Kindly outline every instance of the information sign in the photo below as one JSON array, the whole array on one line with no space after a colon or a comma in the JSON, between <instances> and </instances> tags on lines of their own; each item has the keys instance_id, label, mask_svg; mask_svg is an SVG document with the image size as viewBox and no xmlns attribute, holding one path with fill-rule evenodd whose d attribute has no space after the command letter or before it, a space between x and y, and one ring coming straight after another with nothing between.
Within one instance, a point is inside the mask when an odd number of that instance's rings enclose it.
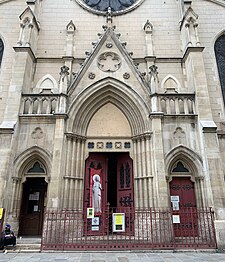
<instances>
[{"instance_id":1,"label":"information sign","mask_svg":"<svg viewBox=\"0 0 225 262\"><path fill-rule=\"evenodd\" d=\"M123 213L113 213L113 232L124 232L125 230L125 214Z\"/></svg>"}]
</instances>

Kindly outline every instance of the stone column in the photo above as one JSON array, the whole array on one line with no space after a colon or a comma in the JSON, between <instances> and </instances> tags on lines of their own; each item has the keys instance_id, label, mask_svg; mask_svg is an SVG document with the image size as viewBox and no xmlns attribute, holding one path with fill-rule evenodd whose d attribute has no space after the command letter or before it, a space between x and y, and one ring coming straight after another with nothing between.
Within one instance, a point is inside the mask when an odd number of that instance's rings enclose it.
<instances>
[{"instance_id":1,"label":"stone column","mask_svg":"<svg viewBox=\"0 0 225 262\"><path fill-rule=\"evenodd\" d=\"M65 168L64 167L64 163L63 159L64 159L66 153L64 150L64 137L65 119L66 115L64 114L58 114L57 116L56 114L55 132L53 140L54 141L53 154L52 167L51 176L51 180L49 184L48 191L48 202L47 207L50 208L60 208L62 199L61 196L61 186L63 181L63 177Z\"/></svg>"},{"instance_id":2,"label":"stone column","mask_svg":"<svg viewBox=\"0 0 225 262\"><path fill-rule=\"evenodd\" d=\"M78 180L79 184L78 191L79 195L78 204L78 208L81 209L83 208L83 203L84 187L84 183L85 167L85 140L83 139L81 139L81 144L80 161L80 167L78 175Z\"/></svg>"},{"instance_id":3,"label":"stone column","mask_svg":"<svg viewBox=\"0 0 225 262\"><path fill-rule=\"evenodd\" d=\"M134 184L134 200L135 208L139 209L139 199L138 182L138 167L137 150L137 140L136 138L134 139L133 140L134 155L133 162L133 168Z\"/></svg>"},{"instance_id":4,"label":"stone column","mask_svg":"<svg viewBox=\"0 0 225 262\"><path fill-rule=\"evenodd\" d=\"M151 142L152 150L153 174L155 194L156 206L157 207L161 208L168 207L168 193L166 179L165 166L164 159L163 138L162 121L162 117L163 117L162 113L151 113L150 116L152 124L152 137Z\"/></svg>"},{"instance_id":5,"label":"stone column","mask_svg":"<svg viewBox=\"0 0 225 262\"><path fill-rule=\"evenodd\" d=\"M73 139L71 136L67 136L67 146L66 163L65 171L64 182L63 203L62 208L69 208L69 202L70 188L69 183L70 185L71 171L72 162L73 144Z\"/></svg>"},{"instance_id":6,"label":"stone column","mask_svg":"<svg viewBox=\"0 0 225 262\"><path fill-rule=\"evenodd\" d=\"M147 208L154 207L153 200L153 187L152 183L153 181L151 165L152 165L151 152L151 144L150 146L151 138L151 134L149 133L150 134L146 134L146 168L147 192Z\"/></svg>"},{"instance_id":7,"label":"stone column","mask_svg":"<svg viewBox=\"0 0 225 262\"><path fill-rule=\"evenodd\" d=\"M133 163L134 167L133 171L134 175L134 186L135 206L137 208L148 208L153 206L152 183L151 165L150 144L150 137L151 139L150 133L147 133L133 138L134 152L134 159Z\"/></svg>"}]
</instances>

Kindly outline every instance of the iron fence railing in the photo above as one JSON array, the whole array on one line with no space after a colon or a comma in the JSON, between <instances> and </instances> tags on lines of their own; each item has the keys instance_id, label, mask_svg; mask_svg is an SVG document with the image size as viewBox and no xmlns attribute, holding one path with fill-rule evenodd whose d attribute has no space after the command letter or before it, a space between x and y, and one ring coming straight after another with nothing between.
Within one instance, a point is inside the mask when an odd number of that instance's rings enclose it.
<instances>
[{"instance_id":1,"label":"iron fence railing","mask_svg":"<svg viewBox=\"0 0 225 262\"><path fill-rule=\"evenodd\" d=\"M96 216L97 226L92 218L87 218L86 212L74 210L47 210L45 213L42 241L42 250L127 250L182 249L186 248L197 249L216 248L215 230L214 229L213 214L210 208L201 209L191 208L186 208L175 213L170 209L157 209L153 208L142 210L133 210L129 208L123 208L123 210L116 209L108 209L107 211ZM124 213L124 232L113 232L113 214L120 212Z\"/></svg>"}]
</instances>

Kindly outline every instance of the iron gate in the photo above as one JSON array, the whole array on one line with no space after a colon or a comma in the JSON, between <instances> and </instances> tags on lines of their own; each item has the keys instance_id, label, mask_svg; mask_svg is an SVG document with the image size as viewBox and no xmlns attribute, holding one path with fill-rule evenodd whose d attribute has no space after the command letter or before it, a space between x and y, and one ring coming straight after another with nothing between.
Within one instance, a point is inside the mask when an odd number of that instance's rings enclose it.
<instances>
[{"instance_id":1,"label":"iron gate","mask_svg":"<svg viewBox=\"0 0 225 262\"><path fill-rule=\"evenodd\" d=\"M216 248L216 243L213 219L213 214L210 208L203 209L191 208L187 208L181 211L182 220L178 224L173 217L173 213L171 209L156 209L134 210L129 208L123 209L125 224L125 232L113 232L112 215L121 211L116 208L114 209L108 209L108 211L98 217L97 221L104 230L98 231L98 225L93 225L93 218L87 218L87 214L81 211L71 210L46 210L42 238L42 250L66 250L70 251L77 250L137 250L170 249L182 249L186 248L197 249Z\"/></svg>"}]
</instances>

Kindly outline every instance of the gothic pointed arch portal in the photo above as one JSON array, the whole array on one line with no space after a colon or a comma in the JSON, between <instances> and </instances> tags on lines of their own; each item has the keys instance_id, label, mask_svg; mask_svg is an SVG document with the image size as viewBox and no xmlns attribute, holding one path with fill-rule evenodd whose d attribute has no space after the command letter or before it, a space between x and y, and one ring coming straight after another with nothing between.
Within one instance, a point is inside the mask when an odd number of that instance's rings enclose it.
<instances>
[{"instance_id":1,"label":"gothic pointed arch portal","mask_svg":"<svg viewBox=\"0 0 225 262\"><path fill-rule=\"evenodd\" d=\"M47 192L48 184L46 181L47 176L47 172L46 168L41 159L36 157L32 161L27 161L28 163L23 171L21 184L20 187L21 197L21 201L19 219L19 229L18 234L21 236L37 236L42 234L44 214L44 210L46 206L47 202Z\"/></svg>"},{"instance_id":2,"label":"gothic pointed arch portal","mask_svg":"<svg viewBox=\"0 0 225 262\"><path fill-rule=\"evenodd\" d=\"M132 233L134 224L130 223L134 205L134 193L133 170L133 160L130 158L129 153L131 145L131 129L128 120L121 110L116 107L113 103L109 102L104 105L94 114L89 123L87 131L89 150L89 155L86 161L85 168L85 179L84 202L84 211L88 208L94 208L94 217L99 220L99 230L97 230L97 234L104 234L107 230L112 231L112 221L103 221L107 212L126 212L126 224L127 230ZM92 224L87 224L87 231L93 234L92 229Z\"/></svg>"},{"instance_id":3,"label":"gothic pointed arch portal","mask_svg":"<svg viewBox=\"0 0 225 262\"><path fill-rule=\"evenodd\" d=\"M197 211L197 205L195 191L195 184L192 180L192 175L188 167L182 160L177 160L173 166L170 174L171 176L171 181L169 182L171 206L173 211L173 216L180 220L174 223L174 233L175 237L181 237L198 236L198 221L197 214L196 209Z\"/></svg>"},{"instance_id":4,"label":"gothic pointed arch portal","mask_svg":"<svg viewBox=\"0 0 225 262\"><path fill-rule=\"evenodd\" d=\"M140 94L129 86L116 79L109 77L90 85L84 89L72 100L68 110L68 117L66 125L67 133L67 155L65 180L64 185L63 208L77 208L81 209L88 207L83 203L87 200L84 192L89 187L90 181L85 179L88 159L94 154L98 155L102 154L107 158L112 160L118 156L128 156L132 166L136 166L134 173L132 171L132 177L141 172L141 165L137 163L139 161L139 148L142 148L143 152L142 156L143 160L150 159L149 149L150 143L150 135L149 106ZM105 196L107 200L111 205L116 207L118 204L116 199L109 199ZM138 182L132 178L130 183L133 192L134 185ZM139 206L143 206L143 199L141 199ZM148 165L148 170L145 172L150 172L150 166ZM71 176L75 178L72 181ZM116 160L117 165L119 160Z\"/></svg>"}]
</instances>

